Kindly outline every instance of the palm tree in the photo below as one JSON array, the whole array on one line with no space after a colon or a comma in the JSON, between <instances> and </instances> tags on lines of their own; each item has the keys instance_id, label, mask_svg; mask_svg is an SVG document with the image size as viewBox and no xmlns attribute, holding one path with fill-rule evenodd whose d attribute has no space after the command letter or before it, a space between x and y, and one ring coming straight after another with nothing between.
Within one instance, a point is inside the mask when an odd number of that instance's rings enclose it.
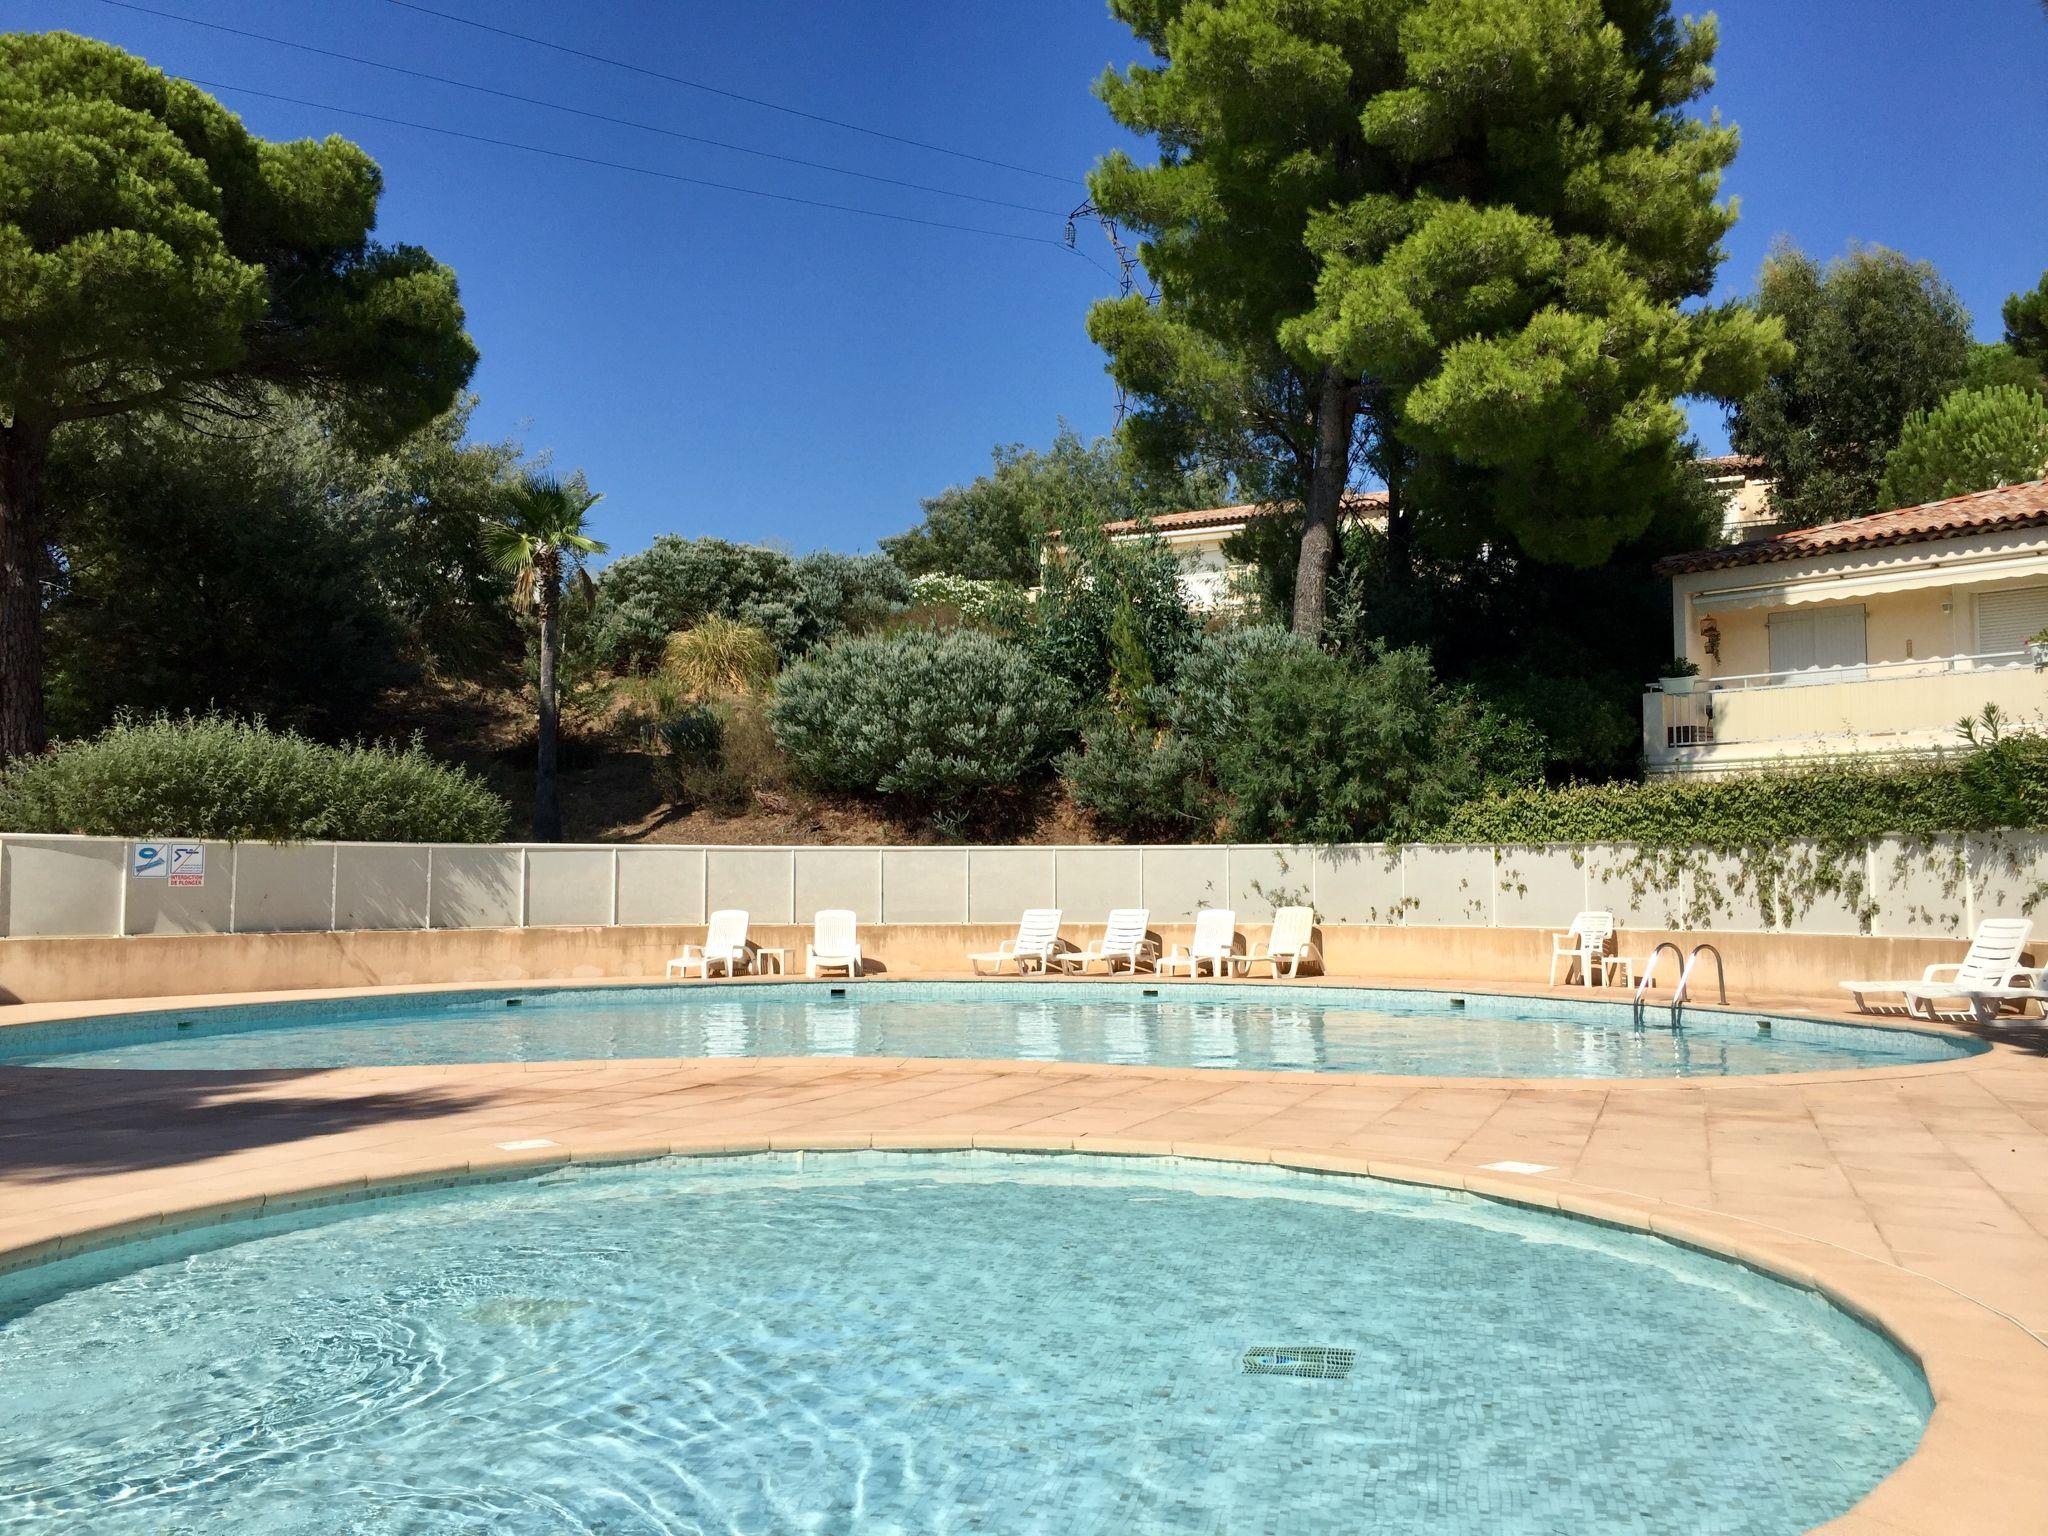
<instances>
[{"instance_id":1,"label":"palm tree","mask_svg":"<svg viewBox=\"0 0 2048 1536\"><path fill-rule=\"evenodd\" d=\"M584 559L607 548L583 532L585 515L602 497L590 492L579 475L566 484L552 475L526 475L504 494L502 518L486 528L487 546L497 566L515 575L514 604L536 615L539 627L538 747L532 836L537 841L558 841L561 836L561 818L556 778L558 717L556 679L560 613L568 579L590 589Z\"/></svg>"}]
</instances>

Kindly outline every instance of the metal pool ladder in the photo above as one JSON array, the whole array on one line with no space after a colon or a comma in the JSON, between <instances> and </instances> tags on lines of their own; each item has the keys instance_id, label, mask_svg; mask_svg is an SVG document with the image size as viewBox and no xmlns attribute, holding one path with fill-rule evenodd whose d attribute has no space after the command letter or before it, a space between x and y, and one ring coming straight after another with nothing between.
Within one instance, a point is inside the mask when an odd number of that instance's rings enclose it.
<instances>
[{"instance_id":1,"label":"metal pool ladder","mask_svg":"<svg viewBox=\"0 0 2048 1536\"><path fill-rule=\"evenodd\" d=\"M1635 1022L1642 1023L1645 1015L1647 995L1663 952L1669 950L1681 963L1681 971L1670 1001L1672 1029L1678 1028L1682 1021L1682 1008L1689 994L1690 984L1702 954L1711 955L1715 963L1720 1004L1726 1006L1727 1000L1724 960L1718 948L1709 942L1699 942L1682 954L1674 941L1662 941L1653 949L1634 993L1633 1006Z\"/></svg>"}]
</instances>

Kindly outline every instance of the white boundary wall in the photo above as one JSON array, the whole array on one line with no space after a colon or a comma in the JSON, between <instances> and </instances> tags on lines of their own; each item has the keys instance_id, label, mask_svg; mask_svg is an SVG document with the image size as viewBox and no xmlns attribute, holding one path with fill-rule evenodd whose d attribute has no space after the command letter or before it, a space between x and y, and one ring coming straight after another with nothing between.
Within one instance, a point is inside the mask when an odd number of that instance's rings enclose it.
<instances>
[{"instance_id":1,"label":"white boundary wall","mask_svg":"<svg viewBox=\"0 0 2048 1536\"><path fill-rule=\"evenodd\" d=\"M1733 861L1703 855L1662 888L1648 889L1630 848L1598 845L1525 848L1353 845L779 847L537 844L479 845L204 843L204 883L193 888L131 873L135 843L111 838L0 836L0 937L27 937L304 931L696 924L717 907L744 907L760 923L807 922L818 908L851 907L863 923L1012 923L1025 907L1061 906L1072 923L1098 922L1112 906L1148 906L1155 922L1184 921L1203 905L1230 905L1250 924L1292 900L1312 903L1323 923L1562 928L1580 909L1613 909L1626 927L1757 931L1771 926L1752 894L1726 894ZM2048 878L2048 836L2011 834L1907 846L1877 843L1864 855L1870 921L1833 895L1814 898L1783 928L1799 933L1946 936L1970 932L1979 916L2022 911Z\"/></svg>"}]
</instances>

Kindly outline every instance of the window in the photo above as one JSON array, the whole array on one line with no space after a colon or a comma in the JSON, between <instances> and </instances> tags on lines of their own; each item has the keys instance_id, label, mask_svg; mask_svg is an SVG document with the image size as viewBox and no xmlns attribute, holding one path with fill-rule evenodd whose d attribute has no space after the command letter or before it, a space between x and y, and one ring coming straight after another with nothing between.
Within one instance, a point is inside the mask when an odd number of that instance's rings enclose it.
<instances>
[{"instance_id":1,"label":"window","mask_svg":"<svg viewBox=\"0 0 2048 1536\"><path fill-rule=\"evenodd\" d=\"M1861 678L1866 656L1865 633L1865 611L1862 605L1847 605L1810 612L1774 612L1768 619L1770 669L1779 681L1791 683L1816 683Z\"/></svg>"},{"instance_id":2,"label":"window","mask_svg":"<svg viewBox=\"0 0 2048 1536\"><path fill-rule=\"evenodd\" d=\"M1976 651L1979 656L1999 656L2014 660L2009 654L2024 651L2028 639L2048 626L2048 585L1984 592L1976 595Z\"/></svg>"}]
</instances>

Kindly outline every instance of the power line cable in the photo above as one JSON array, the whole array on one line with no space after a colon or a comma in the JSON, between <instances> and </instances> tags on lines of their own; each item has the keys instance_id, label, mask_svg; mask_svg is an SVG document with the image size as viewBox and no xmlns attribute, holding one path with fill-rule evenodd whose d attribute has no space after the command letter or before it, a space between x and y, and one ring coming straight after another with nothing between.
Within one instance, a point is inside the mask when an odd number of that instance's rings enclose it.
<instances>
[{"instance_id":1,"label":"power line cable","mask_svg":"<svg viewBox=\"0 0 2048 1536\"><path fill-rule=\"evenodd\" d=\"M482 31L688 88L845 130L993 167L1074 186L1079 178L1003 161L799 109L778 102L733 91L631 62L481 21L410 0L384 0L388 4Z\"/></svg>"},{"instance_id":2,"label":"power line cable","mask_svg":"<svg viewBox=\"0 0 2048 1536\"><path fill-rule=\"evenodd\" d=\"M1061 217L1059 211L876 174L693 134L656 124L625 118L259 32L192 17L125 0L97 0L100 4L337 60L658 135L877 183L1050 217Z\"/></svg>"},{"instance_id":3,"label":"power line cable","mask_svg":"<svg viewBox=\"0 0 2048 1536\"><path fill-rule=\"evenodd\" d=\"M920 226L1043 245L1084 256L1059 239L936 220L747 187L429 124L274 92L190 76L180 76L189 83L216 91L225 91L272 100L503 148L680 183L780 202Z\"/></svg>"}]
</instances>

